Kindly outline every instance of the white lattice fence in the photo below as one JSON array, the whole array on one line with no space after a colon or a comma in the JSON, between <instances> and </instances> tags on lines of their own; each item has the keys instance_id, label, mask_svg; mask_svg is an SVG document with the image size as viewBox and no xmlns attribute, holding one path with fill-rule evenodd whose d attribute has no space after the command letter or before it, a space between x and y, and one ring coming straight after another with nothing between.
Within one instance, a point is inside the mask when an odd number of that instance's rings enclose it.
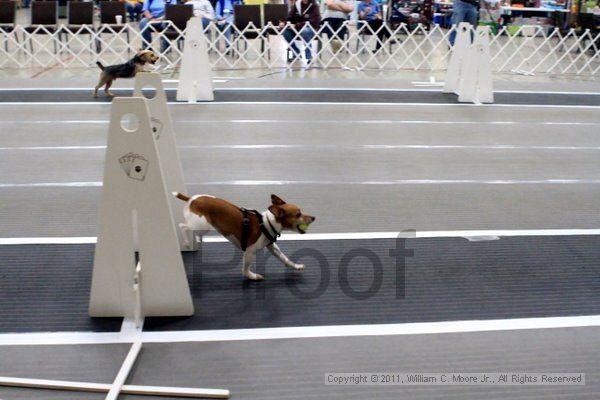
<instances>
[{"instance_id":1,"label":"white lattice fence","mask_svg":"<svg viewBox=\"0 0 600 400\"><path fill-rule=\"evenodd\" d=\"M435 26L429 31L420 25L411 29L403 24L392 30L384 26L376 33L367 25L347 22L347 33L342 36L344 28L332 33L325 24L317 30L310 28L310 60L306 59L303 49L306 45L294 27L289 25L281 29L272 25L257 27L251 24L242 30L233 25L210 24L205 30L208 43L210 61L214 69L280 68L299 64L324 68L409 70L442 70L446 68L450 53L448 42L450 31ZM62 28L39 27L31 33L21 26L16 26L14 32L0 32L0 68L43 67L53 66L70 67L88 67L99 61L106 65L127 61L142 45L141 33L132 25L103 25L95 28L85 26L73 31ZM595 75L600 73L600 35L594 36L589 32L548 30L539 26L522 26L516 34L503 28L490 38L493 71L501 72L539 73ZM153 29L153 49L160 54L161 65L166 68L175 68L181 61L184 32L166 21L162 30ZM290 51L283 34L286 29L292 33L301 51L296 54ZM378 41L382 49L374 53Z\"/></svg>"}]
</instances>

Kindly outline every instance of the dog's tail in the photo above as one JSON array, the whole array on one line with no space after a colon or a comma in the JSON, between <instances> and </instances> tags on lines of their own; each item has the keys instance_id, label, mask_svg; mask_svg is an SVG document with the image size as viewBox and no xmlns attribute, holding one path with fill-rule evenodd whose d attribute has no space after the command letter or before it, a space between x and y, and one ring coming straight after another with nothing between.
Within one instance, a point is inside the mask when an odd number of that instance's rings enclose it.
<instances>
[{"instance_id":1,"label":"dog's tail","mask_svg":"<svg viewBox=\"0 0 600 400\"><path fill-rule=\"evenodd\" d=\"M178 192L172 192L173 195L179 199L185 202L186 202L190 200L190 197L189 197Z\"/></svg>"},{"instance_id":2,"label":"dog's tail","mask_svg":"<svg viewBox=\"0 0 600 400\"><path fill-rule=\"evenodd\" d=\"M101 62L97 61L96 64L103 72L105 69L105 68L102 64Z\"/></svg>"}]
</instances>

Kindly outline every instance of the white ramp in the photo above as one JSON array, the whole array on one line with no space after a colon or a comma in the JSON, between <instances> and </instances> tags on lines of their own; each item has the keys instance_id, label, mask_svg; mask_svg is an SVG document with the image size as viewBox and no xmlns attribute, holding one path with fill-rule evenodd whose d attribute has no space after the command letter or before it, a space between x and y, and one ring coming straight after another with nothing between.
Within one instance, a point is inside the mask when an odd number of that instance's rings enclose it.
<instances>
[{"instance_id":1,"label":"white ramp","mask_svg":"<svg viewBox=\"0 0 600 400\"><path fill-rule=\"evenodd\" d=\"M444 93L454 93L458 94L460 87L460 81L462 78L464 73L463 69L468 56L471 39L471 24L464 22L462 22L455 28L457 32L448 67L446 74L444 87L443 90Z\"/></svg>"},{"instance_id":2,"label":"white ramp","mask_svg":"<svg viewBox=\"0 0 600 400\"><path fill-rule=\"evenodd\" d=\"M489 40L490 30L489 26L482 26L477 28L473 44L469 49L467 60L463 69L464 73L460 85L458 101L461 102L486 103L494 103L491 70L491 60L489 46Z\"/></svg>"},{"instance_id":3,"label":"white ramp","mask_svg":"<svg viewBox=\"0 0 600 400\"><path fill-rule=\"evenodd\" d=\"M180 76L177 92L177 101L197 102L198 101L214 101L212 76L212 72L208 56L207 42L202 27L202 21L201 17L194 17L189 20L187 24Z\"/></svg>"},{"instance_id":4,"label":"white ramp","mask_svg":"<svg viewBox=\"0 0 600 400\"><path fill-rule=\"evenodd\" d=\"M152 135L152 125L146 99L136 97L132 98L115 98L112 104L102 192L99 213L99 232L95 252L89 310L92 317L133 317L136 309L136 295L133 289L136 264L135 243L139 241L139 262L141 270L139 284L141 316L187 316L193 314L194 309L181 255L176 231L171 211L171 200L166 187L156 142ZM121 123L128 114L139 120L136 128L128 128Z\"/></svg>"},{"instance_id":5,"label":"white ramp","mask_svg":"<svg viewBox=\"0 0 600 400\"><path fill-rule=\"evenodd\" d=\"M176 143L170 112L167 105L167 99L160 74L156 73L138 73L135 78L134 97L144 97L141 89L152 89L156 95L152 98L147 98L147 102L150 112L153 136L155 140L168 193L174 192L187 193L184 181L182 169ZM173 218L177 228L179 223L184 223L183 212L185 203L173 196L169 196ZM196 241L191 237L186 240L182 237L181 230L176 228L181 251L197 251Z\"/></svg>"}]
</instances>

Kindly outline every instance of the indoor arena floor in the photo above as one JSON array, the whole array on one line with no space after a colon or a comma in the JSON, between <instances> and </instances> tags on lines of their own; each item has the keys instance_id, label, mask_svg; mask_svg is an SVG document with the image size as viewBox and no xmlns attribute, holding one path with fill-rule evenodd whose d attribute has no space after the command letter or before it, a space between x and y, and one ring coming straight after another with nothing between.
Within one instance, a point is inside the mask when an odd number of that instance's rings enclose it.
<instances>
[{"instance_id":1,"label":"indoor arena floor","mask_svg":"<svg viewBox=\"0 0 600 400\"><path fill-rule=\"evenodd\" d=\"M293 258L302 257L305 271L287 271L271 257L260 257L258 268L267 279L255 284L242 279L240 253L218 240L209 240L200 252L183 254L197 314L189 318L147 318L144 329L145 346L128 380L129 384L229 388L234 399L596 399L600 398L600 94L577 92L502 90L493 105L464 105L435 89L367 88L364 83L348 82L346 89L315 84L310 90L297 90L299 82L267 88L257 79L217 85L213 104L170 104L183 171L189 193L209 193L248 208L265 209L273 192L318 218L305 237L283 234L281 248ZM0 91L0 375L111 383L128 350L121 319L89 319L87 311L98 203L101 190L110 104L76 87L44 89L34 87ZM586 386L325 386L326 372L586 372ZM103 395L0 387L0 399L101 399ZM406 261L398 265L397 247L406 248Z\"/></svg>"}]
</instances>

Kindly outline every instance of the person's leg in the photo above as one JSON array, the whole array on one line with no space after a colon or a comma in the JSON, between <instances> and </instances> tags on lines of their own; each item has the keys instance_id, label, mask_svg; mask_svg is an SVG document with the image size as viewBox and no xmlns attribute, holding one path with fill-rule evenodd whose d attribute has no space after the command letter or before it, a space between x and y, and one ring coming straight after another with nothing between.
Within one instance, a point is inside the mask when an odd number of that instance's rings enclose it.
<instances>
[{"instance_id":1,"label":"person's leg","mask_svg":"<svg viewBox=\"0 0 600 400\"><path fill-rule=\"evenodd\" d=\"M370 20L369 19L368 24L372 32L376 35L377 39L377 41L375 51L379 50L381 46L382 40L381 42L382 29L383 21L379 19L374 19L376 20Z\"/></svg>"},{"instance_id":2,"label":"person's leg","mask_svg":"<svg viewBox=\"0 0 600 400\"><path fill-rule=\"evenodd\" d=\"M170 44L164 36L161 36L161 52L165 52L169 46ZM166 27L166 23L162 22L158 23L156 23L152 24L156 31L160 32L164 30Z\"/></svg>"},{"instance_id":3,"label":"person's leg","mask_svg":"<svg viewBox=\"0 0 600 400\"><path fill-rule=\"evenodd\" d=\"M305 46L305 55L308 62L312 59L311 42L314 37L315 33L313 31L312 27L309 24L300 31L300 35L302 39Z\"/></svg>"},{"instance_id":4,"label":"person's leg","mask_svg":"<svg viewBox=\"0 0 600 400\"><path fill-rule=\"evenodd\" d=\"M149 47L151 43L152 39L151 28L148 27L149 21L147 18L142 18L139 25L142 38L142 48L145 49Z\"/></svg>"},{"instance_id":5,"label":"person's leg","mask_svg":"<svg viewBox=\"0 0 600 400\"><path fill-rule=\"evenodd\" d=\"M478 14L477 9L475 6L469 5L469 9L467 10L465 14L465 18L464 22L468 22L472 25L474 29L477 27L478 21Z\"/></svg>"},{"instance_id":6,"label":"person's leg","mask_svg":"<svg viewBox=\"0 0 600 400\"><path fill-rule=\"evenodd\" d=\"M456 29L458 29L458 24L464 21L465 18L466 8L468 5L459 0L453 3L453 12L451 20L452 21L453 29L449 37L450 45L454 46L456 35Z\"/></svg>"},{"instance_id":7,"label":"person's leg","mask_svg":"<svg viewBox=\"0 0 600 400\"><path fill-rule=\"evenodd\" d=\"M226 23L227 24L216 24L217 28L222 34L225 40L225 51L228 51L230 47L231 41L231 36L232 32L231 29L231 25ZM217 38L217 43L221 41Z\"/></svg>"},{"instance_id":8,"label":"person's leg","mask_svg":"<svg viewBox=\"0 0 600 400\"><path fill-rule=\"evenodd\" d=\"M283 36L286 41L287 41L291 48L294 56L295 58L299 53L299 51L295 43L295 39L296 35L295 31L290 28L286 28L283 32Z\"/></svg>"},{"instance_id":9,"label":"person's leg","mask_svg":"<svg viewBox=\"0 0 600 400\"><path fill-rule=\"evenodd\" d=\"M387 25L383 20L379 20L380 22L380 27L378 32L377 33L378 41L377 45L377 49L379 49L390 35L390 33L389 29Z\"/></svg>"},{"instance_id":10,"label":"person's leg","mask_svg":"<svg viewBox=\"0 0 600 400\"><path fill-rule=\"evenodd\" d=\"M125 2L126 8L130 21L134 21L135 17L134 12L134 5L128 2Z\"/></svg>"},{"instance_id":11,"label":"person's leg","mask_svg":"<svg viewBox=\"0 0 600 400\"><path fill-rule=\"evenodd\" d=\"M465 22L467 22L471 24L473 29L470 34L471 43L473 42L474 38L474 31L478 25L479 15L478 11L476 7L472 5L468 5L471 7L467 10L465 17Z\"/></svg>"},{"instance_id":12,"label":"person's leg","mask_svg":"<svg viewBox=\"0 0 600 400\"><path fill-rule=\"evenodd\" d=\"M332 51L334 54L337 53L342 46L342 40L344 39L347 29L344 25L344 19L338 18L329 18L323 21L327 21L326 27L324 31L330 41Z\"/></svg>"},{"instance_id":13,"label":"person's leg","mask_svg":"<svg viewBox=\"0 0 600 400\"><path fill-rule=\"evenodd\" d=\"M345 32L345 28L343 25L344 19L338 18L327 18L322 21L324 26L323 31L330 40L333 38L336 39L343 39Z\"/></svg>"},{"instance_id":14,"label":"person's leg","mask_svg":"<svg viewBox=\"0 0 600 400\"><path fill-rule=\"evenodd\" d=\"M143 9L143 3L137 3L134 8L134 12L136 21L139 21L141 17Z\"/></svg>"},{"instance_id":15,"label":"person's leg","mask_svg":"<svg viewBox=\"0 0 600 400\"><path fill-rule=\"evenodd\" d=\"M226 47L228 51L229 50L231 45L232 29L232 27L231 23L227 23L225 26L224 33L226 43Z\"/></svg>"},{"instance_id":16,"label":"person's leg","mask_svg":"<svg viewBox=\"0 0 600 400\"><path fill-rule=\"evenodd\" d=\"M326 18L322 20L323 30L322 32L331 40L331 36L332 37L335 30L334 31L332 20L335 20L332 18Z\"/></svg>"},{"instance_id":17,"label":"person's leg","mask_svg":"<svg viewBox=\"0 0 600 400\"><path fill-rule=\"evenodd\" d=\"M347 28L344 25L345 20L341 18L333 18L332 20L331 18L332 24L332 28L336 38L342 41L345 36Z\"/></svg>"}]
</instances>

